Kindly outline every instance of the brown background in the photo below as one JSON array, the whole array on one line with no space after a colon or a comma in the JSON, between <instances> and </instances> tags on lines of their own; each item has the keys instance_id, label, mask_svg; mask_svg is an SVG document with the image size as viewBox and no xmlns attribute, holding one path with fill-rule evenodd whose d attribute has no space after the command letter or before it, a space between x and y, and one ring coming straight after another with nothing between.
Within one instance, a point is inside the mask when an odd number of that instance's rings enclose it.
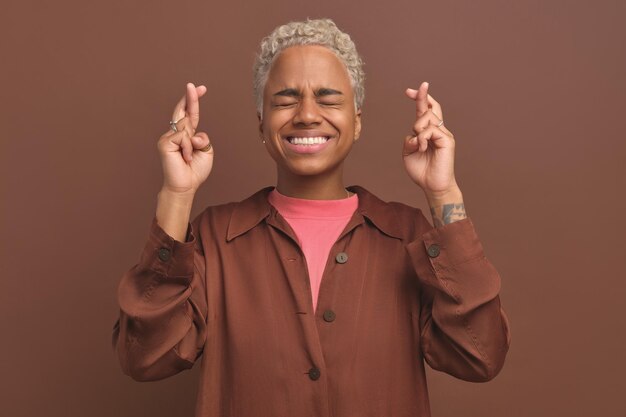
<instances>
[{"instance_id":1,"label":"brown background","mask_svg":"<svg viewBox=\"0 0 626 417\"><path fill-rule=\"evenodd\" d=\"M214 171L195 199L194 216L206 205L241 199L274 181L273 163L258 142L251 88L251 67L259 40L279 24L308 17L330 17L352 35L365 60L367 76L363 135L348 162L347 182L362 184L383 198L427 208L421 191L407 177L400 161L400 142L414 121L414 106L402 90L428 79L432 95L442 104L447 125L457 138L457 177L488 256L503 276L502 299L511 322L513 341L503 373L487 384L466 383L441 373L429 372L433 416L449 416L626 416L626 354L624 239L624 101L626 97L626 9L624 1L350 1L178 1L73 1L57 2L3 2L1 31L2 243L0 416L192 416L198 368L157 383L137 383L122 375L109 342L117 311L115 289L120 276L137 261L155 206L161 175L155 141L166 128L172 108L188 81L207 84L208 93L201 103L201 127L210 134L217 152Z\"/></svg>"}]
</instances>

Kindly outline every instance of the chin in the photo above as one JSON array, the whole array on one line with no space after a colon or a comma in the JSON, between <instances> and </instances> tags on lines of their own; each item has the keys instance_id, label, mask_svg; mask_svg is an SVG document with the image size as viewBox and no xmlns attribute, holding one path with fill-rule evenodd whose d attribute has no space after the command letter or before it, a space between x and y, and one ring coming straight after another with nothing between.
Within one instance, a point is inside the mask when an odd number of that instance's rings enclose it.
<instances>
[{"instance_id":1,"label":"chin","mask_svg":"<svg viewBox=\"0 0 626 417\"><path fill-rule=\"evenodd\" d=\"M284 170L288 171L290 174L300 176L305 176L309 177L313 176L326 175L330 174L336 171L340 168L342 164L331 166L326 163L323 163L323 161L299 161L296 163L292 163L283 165Z\"/></svg>"}]
</instances>

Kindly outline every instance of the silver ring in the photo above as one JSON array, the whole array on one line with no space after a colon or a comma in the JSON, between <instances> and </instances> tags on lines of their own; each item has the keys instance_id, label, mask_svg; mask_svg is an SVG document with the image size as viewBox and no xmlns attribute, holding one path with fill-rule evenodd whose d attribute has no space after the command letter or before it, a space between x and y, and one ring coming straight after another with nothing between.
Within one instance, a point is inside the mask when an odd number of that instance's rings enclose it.
<instances>
[{"instance_id":1,"label":"silver ring","mask_svg":"<svg viewBox=\"0 0 626 417\"><path fill-rule=\"evenodd\" d=\"M169 122L171 130L175 131L173 132L178 132L178 129L176 123L179 121L171 121Z\"/></svg>"},{"instance_id":2,"label":"silver ring","mask_svg":"<svg viewBox=\"0 0 626 417\"><path fill-rule=\"evenodd\" d=\"M444 125L442 124L444 123L442 119L439 124L436 126L439 127L442 125Z\"/></svg>"}]
</instances>

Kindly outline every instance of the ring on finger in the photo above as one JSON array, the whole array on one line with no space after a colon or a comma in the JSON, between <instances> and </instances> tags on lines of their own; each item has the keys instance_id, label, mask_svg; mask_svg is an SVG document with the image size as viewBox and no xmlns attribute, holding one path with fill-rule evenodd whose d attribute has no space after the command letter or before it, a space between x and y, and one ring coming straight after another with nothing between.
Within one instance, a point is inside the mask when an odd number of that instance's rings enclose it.
<instances>
[{"instance_id":1,"label":"ring on finger","mask_svg":"<svg viewBox=\"0 0 626 417\"><path fill-rule=\"evenodd\" d=\"M442 119L439 124L438 123L437 127L441 127L443 125L444 121Z\"/></svg>"},{"instance_id":2,"label":"ring on finger","mask_svg":"<svg viewBox=\"0 0 626 417\"><path fill-rule=\"evenodd\" d=\"M173 120L169 121L170 128L175 132L178 132L179 130L177 124L179 122L183 119L185 118L183 116L182 118L177 120Z\"/></svg>"},{"instance_id":3,"label":"ring on finger","mask_svg":"<svg viewBox=\"0 0 626 417\"><path fill-rule=\"evenodd\" d=\"M205 152L209 152L212 148L212 146L210 142L206 147L200 149L200 151Z\"/></svg>"},{"instance_id":4,"label":"ring on finger","mask_svg":"<svg viewBox=\"0 0 626 417\"><path fill-rule=\"evenodd\" d=\"M177 125L175 124L179 121L173 121L173 120L169 122L170 128L172 130L177 133L178 131Z\"/></svg>"}]
</instances>

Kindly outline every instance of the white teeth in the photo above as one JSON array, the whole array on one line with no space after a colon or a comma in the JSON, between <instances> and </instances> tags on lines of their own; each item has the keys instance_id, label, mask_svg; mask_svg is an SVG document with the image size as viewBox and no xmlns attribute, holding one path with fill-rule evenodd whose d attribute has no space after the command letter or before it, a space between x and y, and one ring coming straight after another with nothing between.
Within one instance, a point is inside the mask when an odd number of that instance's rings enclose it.
<instances>
[{"instance_id":1,"label":"white teeth","mask_svg":"<svg viewBox=\"0 0 626 417\"><path fill-rule=\"evenodd\" d=\"M289 140L292 144L303 145L312 145L325 143L328 139L327 137L291 137L293 138L289 138Z\"/></svg>"}]
</instances>

